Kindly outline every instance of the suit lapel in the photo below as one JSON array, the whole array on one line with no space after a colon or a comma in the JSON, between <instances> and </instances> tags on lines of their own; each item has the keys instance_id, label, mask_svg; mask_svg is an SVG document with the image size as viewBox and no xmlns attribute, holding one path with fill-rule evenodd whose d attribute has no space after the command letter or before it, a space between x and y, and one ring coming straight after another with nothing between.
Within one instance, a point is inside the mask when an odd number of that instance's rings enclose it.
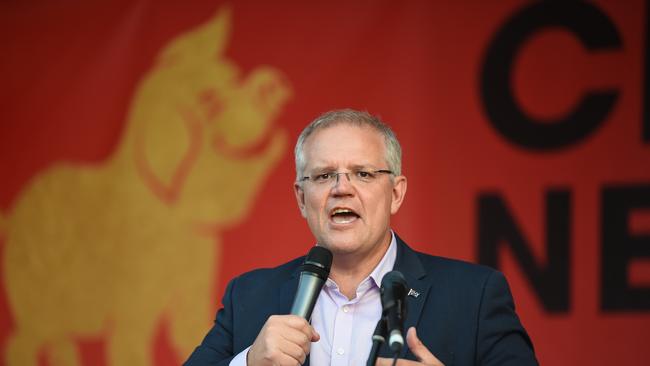
<instances>
[{"instance_id":1,"label":"suit lapel","mask_svg":"<svg viewBox=\"0 0 650 366\"><path fill-rule=\"evenodd\" d=\"M426 278L426 273L416 253L410 248L396 235L397 245L397 255L394 269L400 271L404 276L411 290L406 300L407 308L407 314L404 325L405 332L411 327L416 327L419 321L421 314L426 302L431 283ZM405 346L401 356L405 356L406 348Z\"/></svg>"},{"instance_id":2,"label":"suit lapel","mask_svg":"<svg viewBox=\"0 0 650 366\"><path fill-rule=\"evenodd\" d=\"M430 283L425 279L426 273L416 253L411 249L395 234L397 243L397 254L395 264L393 269L401 272L404 276L411 291L406 300L407 314L404 325L404 331L413 326L417 325L424 307L430 287ZM392 358L392 353L385 342L381 348L379 353L379 357ZM404 347L399 358L405 358L408 347Z\"/></svg>"},{"instance_id":3,"label":"suit lapel","mask_svg":"<svg viewBox=\"0 0 650 366\"><path fill-rule=\"evenodd\" d=\"M277 314L289 314L297 290L299 279L298 268L296 270L290 279L283 284L280 289L280 295L278 305L278 310Z\"/></svg>"}]
</instances>

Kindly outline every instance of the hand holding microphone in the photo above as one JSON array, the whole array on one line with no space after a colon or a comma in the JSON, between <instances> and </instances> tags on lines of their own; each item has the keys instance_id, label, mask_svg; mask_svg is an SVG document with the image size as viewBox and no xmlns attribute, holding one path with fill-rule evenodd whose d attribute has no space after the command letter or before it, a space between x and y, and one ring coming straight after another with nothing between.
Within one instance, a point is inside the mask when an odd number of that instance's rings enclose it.
<instances>
[{"instance_id":1,"label":"hand holding microphone","mask_svg":"<svg viewBox=\"0 0 650 366\"><path fill-rule=\"evenodd\" d=\"M331 266L332 256L330 251L322 247L313 247L310 251L300 269L300 277L298 287L291 310L291 315L276 315L269 317L247 354L247 365L252 366L261 366L283 364L303 364L310 350L311 343L319 340L320 336L308 322L323 285L328 277Z\"/></svg>"}]
</instances>

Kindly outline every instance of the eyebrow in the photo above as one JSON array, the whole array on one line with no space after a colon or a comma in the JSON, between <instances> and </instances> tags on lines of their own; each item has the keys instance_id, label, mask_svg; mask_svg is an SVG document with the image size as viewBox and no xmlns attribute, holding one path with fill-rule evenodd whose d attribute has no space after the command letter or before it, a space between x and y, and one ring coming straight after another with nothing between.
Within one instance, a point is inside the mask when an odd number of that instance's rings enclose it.
<instances>
[{"instance_id":1,"label":"eyebrow","mask_svg":"<svg viewBox=\"0 0 650 366\"><path fill-rule=\"evenodd\" d=\"M375 170L379 169L377 168L373 165L366 164L364 165L353 165L351 168L351 170Z\"/></svg>"},{"instance_id":2,"label":"eyebrow","mask_svg":"<svg viewBox=\"0 0 650 366\"><path fill-rule=\"evenodd\" d=\"M305 171L308 172L319 172L334 171L336 170L333 166L329 165L325 165L327 166L317 166L311 169Z\"/></svg>"},{"instance_id":3,"label":"eyebrow","mask_svg":"<svg viewBox=\"0 0 650 366\"><path fill-rule=\"evenodd\" d=\"M364 170L376 170L379 169L374 166L375 165L361 164L356 164L349 167L350 172L351 171ZM311 172L318 172L337 171L337 170L334 166L330 165L325 165L321 166L317 166L312 169L308 170Z\"/></svg>"}]
</instances>

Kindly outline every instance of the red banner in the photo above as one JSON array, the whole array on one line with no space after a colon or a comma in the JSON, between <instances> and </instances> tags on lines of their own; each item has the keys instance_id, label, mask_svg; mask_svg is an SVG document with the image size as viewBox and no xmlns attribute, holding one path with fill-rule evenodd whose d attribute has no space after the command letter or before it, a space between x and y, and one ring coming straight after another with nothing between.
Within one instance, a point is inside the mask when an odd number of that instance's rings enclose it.
<instances>
[{"instance_id":1,"label":"red banner","mask_svg":"<svg viewBox=\"0 0 650 366\"><path fill-rule=\"evenodd\" d=\"M650 361L647 345L650 326L650 112L648 98L648 4L641 1L553 2L392 1L360 2L239 1L235 3L118 1L71 1L5 2L0 13L0 73L3 83L0 111L0 317L1 365L180 365L209 328L227 280L243 271L262 266L274 266L306 252L314 240L298 211L292 191L294 173L292 149L299 132L312 118L327 110L348 107L377 113L394 128L404 148L404 173L410 181L406 201L392 223L396 232L419 251L491 265L503 271L511 284L519 314L532 339L541 365L647 365Z\"/></svg>"}]
</instances>

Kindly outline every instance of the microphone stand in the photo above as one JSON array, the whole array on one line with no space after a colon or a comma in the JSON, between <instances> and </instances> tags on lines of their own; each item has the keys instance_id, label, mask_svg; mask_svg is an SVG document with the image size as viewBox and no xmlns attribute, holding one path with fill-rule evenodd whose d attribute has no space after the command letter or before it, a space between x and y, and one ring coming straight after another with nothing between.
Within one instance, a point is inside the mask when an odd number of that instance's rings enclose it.
<instances>
[{"instance_id":1,"label":"microphone stand","mask_svg":"<svg viewBox=\"0 0 650 366\"><path fill-rule=\"evenodd\" d=\"M379 353L382 344L386 341L385 337L387 332L387 320L383 315L378 322L372 337L372 346L367 362L366 366L375 366Z\"/></svg>"}]
</instances>

